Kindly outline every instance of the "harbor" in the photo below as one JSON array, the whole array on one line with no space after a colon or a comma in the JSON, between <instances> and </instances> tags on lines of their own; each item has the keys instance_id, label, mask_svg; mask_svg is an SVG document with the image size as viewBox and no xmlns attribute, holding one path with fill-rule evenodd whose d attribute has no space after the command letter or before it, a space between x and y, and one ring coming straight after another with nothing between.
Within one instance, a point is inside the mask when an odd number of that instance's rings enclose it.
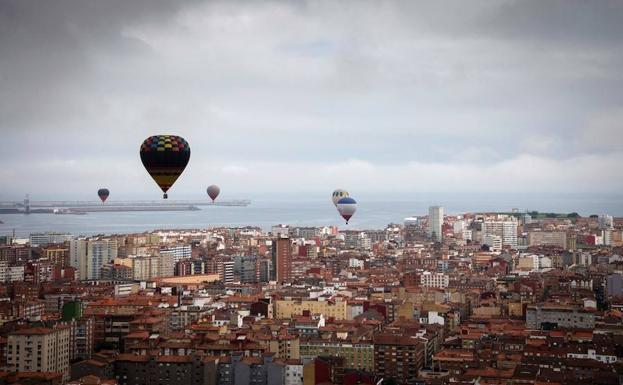
<instances>
[{"instance_id":1,"label":"harbor","mask_svg":"<svg viewBox=\"0 0 623 385\"><path fill-rule=\"evenodd\" d=\"M237 200L223 200L215 202L207 201L193 201L187 200L165 201L150 200L148 201L111 201L106 203L102 203L97 201L32 201L27 198L22 202L0 202L0 214L57 214L61 215L65 214L82 215L92 212L112 212L177 211L196 211L201 210L201 206L232 207L247 207L252 201L243 199Z\"/></svg>"}]
</instances>

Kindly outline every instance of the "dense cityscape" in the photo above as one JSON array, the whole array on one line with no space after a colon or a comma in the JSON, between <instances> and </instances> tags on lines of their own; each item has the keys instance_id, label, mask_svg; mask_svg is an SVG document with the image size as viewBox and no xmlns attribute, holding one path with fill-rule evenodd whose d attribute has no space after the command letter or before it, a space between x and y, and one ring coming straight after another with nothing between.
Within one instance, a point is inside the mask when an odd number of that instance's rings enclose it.
<instances>
[{"instance_id":1,"label":"dense cityscape","mask_svg":"<svg viewBox=\"0 0 623 385\"><path fill-rule=\"evenodd\" d=\"M0 385L623 385L623 0L0 0Z\"/></svg>"},{"instance_id":2,"label":"dense cityscape","mask_svg":"<svg viewBox=\"0 0 623 385\"><path fill-rule=\"evenodd\" d=\"M269 232L253 227L165 230L134 234L109 234L85 237L56 232L32 233L26 240L7 235L0 237L0 367L1 384L142 385L206 384L258 385L365 384L620 384L623 365L623 219L610 216L528 212L445 214L443 207L433 206L427 215L405 218L403 223L388 224L384 229L358 230L333 227L298 227L276 224Z\"/></svg>"}]
</instances>

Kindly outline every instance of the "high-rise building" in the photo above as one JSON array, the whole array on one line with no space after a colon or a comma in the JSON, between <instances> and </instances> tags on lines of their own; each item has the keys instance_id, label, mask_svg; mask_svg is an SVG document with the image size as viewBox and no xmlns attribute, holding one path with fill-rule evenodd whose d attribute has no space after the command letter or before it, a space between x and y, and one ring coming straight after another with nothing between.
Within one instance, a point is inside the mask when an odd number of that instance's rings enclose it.
<instances>
[{"instance_id":1,"label":"high-rise building","mask_svg":"<svg viewBox=\"0 0 623 385\"><path fill-rule=\"evenodd\" d=\"M217 265L219 277L222 283L227 284L232 284L234 281L234 266L235 262L230 260L220 260Z\"/></svg>"},{"instance_id":2,"label":"high-rise building","mask_svg":"<svg viewBox=\"0 0 623 385\"><path fill-rule=\"evenodd\" d=\"M501 237L503 246L509 246L512 248L516 249L517 245L517 229L518 223L514 218L509 220L485 220L482 225L483 239L489 235L493 235Z\"/></svg>"},{"instance_id":3,"label":"high-rise building","mask_svg":"<svg viewBox=\"0 0 623 385\"><path fill-rule=\"evenodd\" d=\"M280 283L290 282L292 278L292 255L290 239L288 238L278 238L273 240L272 251L272 266L273 270L272 279Z\"/></svg>"},{"instance_id":4,"label":"high-rise building","mask_svg":"<svg viewBox=\"0 0 623 385\"><path fill-rule=\"evenodd\" d=\"M240 283L258 283L258 275L259 271L257 257L253 256L240 256Z\"/></svg>"},{"instance_id":5,"label":"high-rise building","mask_svg":"<svg viewBox=\"0 0 623 385\"><path fill-rule=\"evenodd\" d=\"M86 279L87 275L87 263L86 261L88 240L85 238L78 238L70 240L70 266L76 268L76 279L82 280Z\"/></svg>"},{"instance_id":6,"label":"high-rise building","mask_svg":"<svg viewBox=\"0 0 623 385\"><path fill-rule=\"evenodd\" d=\"M84 280L100 279L101 275L101 269L103 265L111 262L117 255L118 248L117 241L113 239L93 239L79 238L70 240L70 265L77 269L77 279Z\"/></svg>"},{"instance_id":7,"label":"high-rise building","mask_svg":"<svg viewBox=\"0 0 623 385\"><path fill-rule=\"evenodd\" d=\"M10 333L8 337L7 352L7 365L10 371L29 372L57 372L62 374L64 381L69 379L70 335L70 327L66 326L59 326L52 328L38 327L20 330Z\"/></svg>"},{"instance_id":8,"label":"high-rise building","mask_svg":"<svg viewBox=\"0 0 623 385\"><path fill-rule=\"evenodd\" d=\"M442 229L444 218L444 208L440 206L429 206L428 230L428 234L433 240L437 241L441 241L443 236Z\"/></svg>"},{"instance_id":9,"label":"high-rise building","mask_svg":"<svg viewBox=\"0 0 623 385\"><path fill-rule=\"evenodd\" d=\"M404 233L405 231L404 239L407 244L412 244L416 242L419 231L420 233L420 228L419 221L417 217L409 217L404 219Z\"/></svg>"},{"instance_id":10,"label":"high-rise building","mask_svg":"<svg viewBox=\"0 0 623 385\"><path fill-rule=\"evenodd\" d=\"M101 279L101 269L104 264L110 263L113 259L117 257L117 241L113 239L102 239L100 240L89 240L87 248L87 275L86 279L93 280Z\"/></svg>"},{"instance_id":11,"label":"high-rise building","mask_svg":"<svg viewBox=\"0 0 623 385\"><path fill-rule=\"evenodd\" d=\"M611 229L613 228L614 220L612 216L607 214L601 214L599 218L599 222L600 228L605 229Z\"/></svg>"},{"instance_id":12,"label":"high-rise building","mask_svg":"<svg viewBox=\"0 0 623 385\"><path fill-rule=\"evenodd\" d=\"M503 244L502 237L494 234L487 234L483 236L482 244L489 246L489 251L496 252L500 252L503 248Z\"/></svg>"},{"instance_id":13,"label":"high-rise building","mask_svg":"<svg viewBox=\"0 0 623 385\"><path fill-rule=\"evenodd\" d=\"M272 278L272 260L270 259L261 259L259 262L259 282L264 283L265 283L269 282Z\"/></svg>"}]
</instances>

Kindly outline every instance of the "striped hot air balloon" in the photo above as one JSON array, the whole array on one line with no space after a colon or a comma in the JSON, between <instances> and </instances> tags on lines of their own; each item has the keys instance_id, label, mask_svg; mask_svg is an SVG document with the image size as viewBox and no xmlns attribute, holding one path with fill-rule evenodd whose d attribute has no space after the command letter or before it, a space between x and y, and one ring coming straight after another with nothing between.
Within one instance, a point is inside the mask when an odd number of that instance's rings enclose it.
<instances>
[{"instance_id":1,"label":"striped hot air balloon","mask_svg":"<svg viewBox=\"0 0 623 385\"><path fill-rule=\"evenodd\" d=\"M190 148L188 142L181 137L173 135L155 135L147 138L142 144L140 148L140 155L143 165L154 180L164 193L163 198L167 200L167 192L183 172L189 161L190 157Z\"/></svg>"},{"instance_id":2,"label":"striped hot air balloon","mask_svg":"<svg viewBox=\"0 0 623 385\"><path fill-rule=\"evenodd\" d=\"M341 216L346 220L346 224L348 224L351 217L353 216L357 209L357 203L354 198L349 197L345 197L340 199L337 203L337 209Z\"/></svg>"}]
</instances>

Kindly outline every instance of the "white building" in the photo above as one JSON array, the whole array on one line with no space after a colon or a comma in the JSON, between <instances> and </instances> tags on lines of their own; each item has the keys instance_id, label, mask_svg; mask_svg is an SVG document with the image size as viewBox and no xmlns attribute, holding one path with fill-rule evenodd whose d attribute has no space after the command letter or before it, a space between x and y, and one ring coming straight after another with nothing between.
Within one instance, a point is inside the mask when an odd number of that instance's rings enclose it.
<instances>
[{"instance_id":1,"label":"white building","mask_svg":"<svg viewBox=\"0 0 623 385\"><path fill-rule=\"evenodd\" d=\"M79 238L70 240L70 266L76 268L76 279L81 280L85 280L87 276L87 248L88 240L85 238Z\"/></svg>"},{"instance_id":2,"label":"white building","mask_svg":"<svg viewBox=\"0 0 623 385\"><path fill-rule=\"evenodd\" d=\"M72 236L68 233L61 233L47 232L45 233L36 233L30 234L29 241L30 245L34 247L44 246L51 244L60 244L71 241Z\"/></svg>"},{"instance_id":3,"label":"white building","mask_svg":"<svg viewBox=\"0 0 623 385\"><path fill-rule=\"evenodd\" d=\"M272 226L271 231L271 232L274 238L275 237L280 238L289 237L289 233L290 229L289 226L280 224L278 225Z\"/></svg>"},{"instance_id":4,"label":"white building","mask_svg":"<svg viewBox=\"0 0 623 385\"><path fill-rule=\"evenodd\" d=\"M502 246L509 246L515 250L517 246L517 230L518 222L514 218L510 220L488 220L484 221L482 225L483 239L488 235L495 235L501 237L502 241Z\"/></svg>"},{"instance_id":5,"label":"white building","mask_svg":"<svg viewBox=\"0 0 623 385\"><path fill-rule=\"evenodd\" d=\"M612 216L607 214L601 214L599 218L599 222L600 228L605 229L612 229L614 225L614 220Z\"/></svg>"},{"instance_id":6,"label":"white building","mask_svg":"<svg viewBox=\"0 0 623 385\"><path fill-rule=\"evenodd\" d=\"M345 245L348 248L353 249L357 249L370 250L372 243L370 237L365 232L351 231L346 231L342 233L344 237Z\"/></svg>"},{"instance_id":7,"label":"white building","mask_svg":"<svg viewBox=\"0 0 623 385\"><path fill-rule=\"evenodd\" d=\"M352 268L363 269L364 267L364 261L359 259L353 258L349 258L349 267Z\"/></svg>"},{"instance_id":8,"label":"white building","mask_svg":"<svg viewBox=\"0 0 623 385\"><path fill-rule=\"evenodd\" d=\"M292 361L287 361L286 363L285 372L286 376L285 377L285 385L303 385L303 365L300 361L295 363Z\"/></svg>"},{"instance_id":9,"label":"white building","mask_svg":"<svg viewBox=\"0 0 623 385\"><path fill-rule=\"evenodd\" d=\"M420 282L421 286L427 287L444 288L448 287L449 283L449 276L443 273L436 273L425 271L420 277Z\"/></svg>"},{"instance_id":10,"label":"white building","mask_svg":"<svg viewBox=\"0 0 623 385\"><path fill-rule=\"evenodd\" d=\"M437 241L441 241L443 236L442 229L444 218L444 208L440 206L429 206L428 229L428 234L432 239Z\"/></svg>"},{"instance_id":11,"label":"white building","mask_svg":"<svg viewBox=\"0 0 623 385\"><path fill-rule=\"evenodd\" d=\"M160 249L161 254L163 253L167 253L172 254L174 263L176 263L181 260L191 258L192 254L192 250L190 245L173 245L175 246L170 246Z\"/></svg>"},{"instance_id":12,"label":"white building","mask_svg":"<svg viewBox=\"0 0 623 385\"><path fill-rule=\"evenodd\" d=\"M9 282L20 282L24 281L24 278L25 270L24 266L11 266L7 268L6 273L6 281Z\"/></svg>"},{"instance_id":13,"label":"white building","mask_svg":"<svg viewBox=\"0 0 623 385\"><path fill-rule=\"evenodd\" d=\"M219 279L225 284L230 284L234 283L234 267L235 261L222 261L218 266Z\"/></svg>"},{"instance_id":14,"label":"white building","mask_svg":"<svg viewBox=\"0 0 623 385\"><path fill-rule=\"evenodd\" d=\"M113 239L100 239L96 240L89 240L87 247L87 275L86 279L91 280L97 280L101 278L101 269L103 265L112 262L117 256L117 241Z\"/></svg>"},{"instance_id":15,"label":"white building","mask_svg":"<svg viewBox=\"0 0 623 385\"><path fill-rule=\"evenodd\" d=\"M497 235L489 234L483 236L483 241L482 243L488 246L489 246L489 250L495 252L500 252L502 249L503 242L502 241L502 237Z\"/></svg>"},{"instance_id":16,"label":"white building","mask_svg":"<svg viewBox=\"0 0 623 385\"><path fill-rule=\"evenodd\" d=\"M79 238L70 240L70 265L77 269L77 279L82 280L96 280L101 278L101 269L103 265L112 262L117 257L118 249L118 244L116 239L85 238Z\"/></svg>"},{"instance_id":17,"label":"white building","mask_svg":"<svg viewBox=\"0 0 623 385\"><path fill-rule=\"evenodd\" d=\"M601 354L597 353L595 349L587 349L586 353L567 353L567 357L569 358L586 359L590 359L602 362L602 363L609 364L617 362L618 358L615 354Z\"/></svg>"}]
</instances>

